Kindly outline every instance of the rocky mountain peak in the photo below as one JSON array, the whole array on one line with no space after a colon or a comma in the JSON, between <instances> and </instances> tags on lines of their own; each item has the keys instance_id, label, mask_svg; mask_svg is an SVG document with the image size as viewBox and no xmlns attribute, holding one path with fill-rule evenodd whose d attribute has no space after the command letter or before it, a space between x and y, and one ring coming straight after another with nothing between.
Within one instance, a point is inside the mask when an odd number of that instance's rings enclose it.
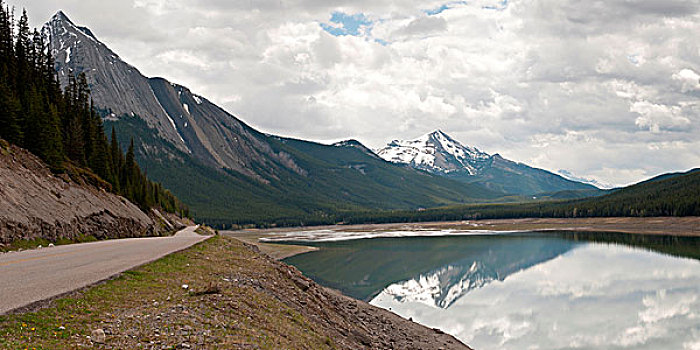
<instances>
[{"instance_id":1,"label":"rocky mountain peak","mask_svg":"<svg viewBox=\"0 0 700 350\"><path fill-rule=\"evenodd\" d=\"M92 96L98 108L107 110L111 119L117 119L125 116L140 117L164 139L168 141L183 152L192 152L168 120L168 115L156 99L148 81L136 68L126 63L103 43L98 40L89 28L77 26L64 12L59 11L47 22L43 29L48 38L51 51L55 61L55 66L62 86L66 86L71 75L85 74L89 83Z\"/></svg>"},{"instance_id":2,"label":"rocky mountain peak","mask_svg":"<svg viewBox=\"0 0 700 350\"><path fill-rule=\"evenodd\" d=\"M377 155L389 162L406 164L416 168L436 174L453 178L470 183L475 182L484 184L487 188L509 194L523 194L528 195L566 190L590 190L596 187L575 181L568 180L563 177L542 169L533 168L524 164L511 161L504 158L498 153L491 155L472 146L464 145L441 130L437 129L416 139L406 141L394 140L385 147L376 151Z\"/></svg>"},{"instance_id":3,"label":"rocky mountain peak","mask_svg":"<svg viewBox=\"0 0 700 350\"><path fill-rule=\"evenodd\" d=\"M150 148L150 152L161 155L169 153L168 157L178 157L183 156L195 158L198 162L216 169L227 169L264 182L269 177L275 178L282 168L298 174L305 173L287 153L274 151L263 135L252 129L233 116L204 98L194 94L188 88L170 82L162 78L148 78L141 74L138 69L125 62L106 45L97 39L90 29L75 25L64 12L59 11L44 25L44 32L49 39L50 47L61 84L66 86L71 75L85 74L96 106L105 113L105 119L115 122L137 118L143 120L158 138L175 147L183 154L172 154L168 147Z\"/></svg>"},{"instance_id":4,"label":"rocky mountain peak","mask_svg":"<svg viewBox=\"0 0 700 350\"><path fill-rule=\"evenodd\" d=\"M65 13L61 10L60 10L53 16L52 17L50 22L58 22L63 21L73 24L72 22Z\"/></svg>"},{"instance_id":5,"label":"rocky mountain peak","mask_svg":"<svg viewBox=\"0 0 700 350\"><path fill-rule=\"evenodd\" d=\"M414 140L405 141L395 140L388 144L385 148L378 150L377 154L384 159L391 162L409 164L422 169L434 172L445 173L464 171L471 175L475 175L484 165L489 160L491 156L473 147L463 145L441 130L437 129Z\"/></svg>"}]
</instances>

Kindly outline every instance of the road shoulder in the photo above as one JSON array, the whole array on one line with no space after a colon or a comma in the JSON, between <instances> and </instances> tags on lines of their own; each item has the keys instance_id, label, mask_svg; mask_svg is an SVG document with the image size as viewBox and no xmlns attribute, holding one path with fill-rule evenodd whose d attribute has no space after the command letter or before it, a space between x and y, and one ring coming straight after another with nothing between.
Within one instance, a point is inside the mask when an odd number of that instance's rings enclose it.
<instances>
[{"instance_id":1,"label":"road shoulder","mask_svg":"<svg viewBox=\"0 0 700 350\"><path fill-rule=\"evenodd\" d=\"M260 254L254 249L237 240L219 236L126 273L115 279L83 291L77 295L57 300L49 307L32 313L0 316L0 348L35 348L69 349L93 345L100 340L107 347L116 348L161 347L168 348L196 348L331 349L345 348L368 349L383 348L424 349L428 348L469 349L449 335L418 325L389 312L341 295L316 284L291 267Z\"/></svg>"}]
</instances>

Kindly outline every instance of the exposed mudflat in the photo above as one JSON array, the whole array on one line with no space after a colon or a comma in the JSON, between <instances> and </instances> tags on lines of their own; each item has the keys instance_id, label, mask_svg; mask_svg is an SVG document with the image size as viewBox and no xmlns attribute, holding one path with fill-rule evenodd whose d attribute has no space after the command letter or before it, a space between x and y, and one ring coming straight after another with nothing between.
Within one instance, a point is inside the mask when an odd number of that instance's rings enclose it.
<instances>
[{"instance_id":1,"label":"exposed mudflat","mask_svg":"<svg viewBox=\"0 0 700 350\"><path fill-rule=\"evenodd\" d=\"M258 241L262 238L268 240L280 237L289 236L293 233L303 231L323 232L324 237L330 237L336 232L367 233L368 237L380 232L396 233L414 231L456 231L455 234L465 231L491 233L495 231L518 231L549 230L572 231L601 232L618 232L634 234L659 235L700 236L700 217L652 217L648 218L615 217L611 218L535 218L517 219L475 220L448 222L407 223L352 225L342 225L269 229L263 230L255 230L225 231L224 234L258 246L263 252L275 258L282 259L298 254L314 250L315 248L296 245L292 246Z\"/></svg>"},{"instance_id":2,"label":"exposed mudflat","mask_svg":"<svg viewBox=\"0 0 700 350\"><path fill-rule=\"evenodd\" d=\"M280 232L278 231L246 230L242 230L240 231L222 231L221 234L225 236L235 238L245 243L256 246L261 252L277 260L282 260L295 255L317 250L318 248L314 247L299 245L278 244L272 243L261 242L259 238L265 238Z\"/></svg>"}]
</instances>

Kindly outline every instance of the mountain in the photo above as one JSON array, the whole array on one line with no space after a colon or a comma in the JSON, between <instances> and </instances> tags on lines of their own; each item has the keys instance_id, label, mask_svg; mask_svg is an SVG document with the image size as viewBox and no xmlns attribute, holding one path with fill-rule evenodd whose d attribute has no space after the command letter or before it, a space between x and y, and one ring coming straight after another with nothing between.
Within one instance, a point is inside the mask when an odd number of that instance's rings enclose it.
<instances>
[{"instance_id":1,"label":"mountain","mask_svg":"<svg viewBox=\"0 0 700 350\"><path fill-rule=\"evenodd\" d=\"M548 171L532 167L505 159L498 154L490 155L476 148L463 145L438 129L417 139L408 141L395 140L376 152L380 157L390 162L408 164L418 169L464 182L480 184L492 190L507 194L526 195L530 196L542 193L550 193L562 191L597 190L593 185L570 180Z\"/></svg>"},{"instance_id":2,"label":"mountain","mask_svg":"<svg viewBox=\"0 0 700 350\"><path fill-rule=\"evenodd\" d=\"M69 76L84 73L91 89L95 105L104 115L106 128L113 127L117 130L122 146L134 138L137 160L150 177L162 183L187 204L198 219L222 226L268 223L283 224L327 223L331 214L351 210L390 209L413 209L496 199L500 194L476 184L466 186L457 182L410 168L386 163L357 141L326 145L262 134L205 98L192 93L189 89L160 78L147 78L103 44L89 29L75 25L63 12L58 12L44 27L62 84L66 84Z\"/></svg>"},{"instance_id":3,"label":"mountain","mask_svg":"<svg viewBox=\"0 0 700 350\"><path fill-rule=\"evenodd\" d=\"M700 216L700 167L681 173L671 173L660 175L645 181L615 191L607 195L560 205L566 213L571 213L576 216Z\"/></svg>"},{"instance_id":4,"label":"mountain","mask_svg":"<svg viewBox=\"0 0 700 350\"><path fill-rule=\"evenodd\" d=\"M577 197L561 195L566 192L550 195L550 199L563 199L555 201L536 201L515 203L475 204L453 206L442 208L433 208L422 211L400 211L361 213L344 219L348 224L356 224L440 221L448 221L480 219L527 218L575 218L608 217L679 217L700 216L700 168L681 173L664 174L624 188L604 191L605 194L587 198L571 199Z\"/></svg>"},{"instance_id":5,"label":"mountain","mask_svg":"<svg viewBox=\"0 0 700 350\"><path fill-rule=\"evenodd\" d=\"M58 12L44 27L43 31L49 35L51 48L62 85L67 85L69 76L84 72L89 82L93 99L98 107L104 109L108 121L116 121L131 117L140 119L161 138L176 149L211 167L223 168L260 179L263 175L251 169L257 168L272 172L283 168L302 174L301 170L284 154L274 154L261 135L207 100L190 92L187 88L171 83L161 78L146 78L134 67L124 62L112 51L95 37L89 29L77 26L62 12Z\"/></svg>"},{"instance_id":6,"label":"mountain","mask_svg":"<svg viewBox=\"0 0 700 350\"><path fill-rule=\"evenodd\" d=\"M611 189L616 186L606 183L593 179L577 176L568 170L560 169L556 173L569 180L589 184L601 189Z\"/></svg>"}]
</instances>

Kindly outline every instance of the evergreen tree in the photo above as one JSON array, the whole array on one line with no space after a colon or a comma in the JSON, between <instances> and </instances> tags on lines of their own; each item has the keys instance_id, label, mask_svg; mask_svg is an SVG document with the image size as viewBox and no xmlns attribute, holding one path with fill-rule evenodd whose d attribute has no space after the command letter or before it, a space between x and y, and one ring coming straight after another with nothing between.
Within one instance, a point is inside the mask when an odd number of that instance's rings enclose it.
<instances>
[{"instance_id":1,"label":"evergreen tree","mask_svg":"<svg viewBox=\"0 0 700 350\"><path fill-rule=\"evenodd\" d=\"M16 62L15 66L16 72L14 86L19 96L23 108L28 110L28 105L26 100L27 84L30 80L30 77L28 73L29 67L29 49L31 45L29 34L29 30L27 14L25 10L18 24L17 32L17 37L15 41L15 52Z\"/></svg>"},{"instance_id":2,"label":"evergreen tree","mask_svg":"<svg viewBox=\"0 0 700 350\"><path fill-rule=\"evenodd\" d=\"M36 30L30 33L27 14L25 10L15 26L11 11L5 7L4 1L0 0L0 138L25 148L39 157L55 172L74 169L76 166L93 173L110 184L113 192L122 195L146 210L156 206L173 213L189 211L176 198L161 186L150 181L141 171L135 159L133 139L125 156L120 147L113 127L111 137L111 145L105 134L101 118L94 107L90 95L89 86L85 75L70 76L65 91L61 89L54 67L54 61L45 38Z\"/></svg>"},{"instance_id":3,"label":"evergreen tree","mask_svg":"<svg viewBox=\"0 0 700 350\"><path fill-rule=\"evenodd\" d=\"M3 0L0 0L0 75L1 83L9 84L10 72L13 72L14 62L13 33L13 28L10 13Z\"/></svg>"},{"instance_id":4,"label":"evergreen tree","mask_svg":"<svg viewBox=\"0 0 700 350\"><path fill-rule=\"evenodd\" d=\"M2 82L0 82L0 138L3 138L12 143L18 144L22 144L23 140L23 134L19 119L21 107L18 100L14 98L11 90Z\"/></svg>"}]
</instances>

